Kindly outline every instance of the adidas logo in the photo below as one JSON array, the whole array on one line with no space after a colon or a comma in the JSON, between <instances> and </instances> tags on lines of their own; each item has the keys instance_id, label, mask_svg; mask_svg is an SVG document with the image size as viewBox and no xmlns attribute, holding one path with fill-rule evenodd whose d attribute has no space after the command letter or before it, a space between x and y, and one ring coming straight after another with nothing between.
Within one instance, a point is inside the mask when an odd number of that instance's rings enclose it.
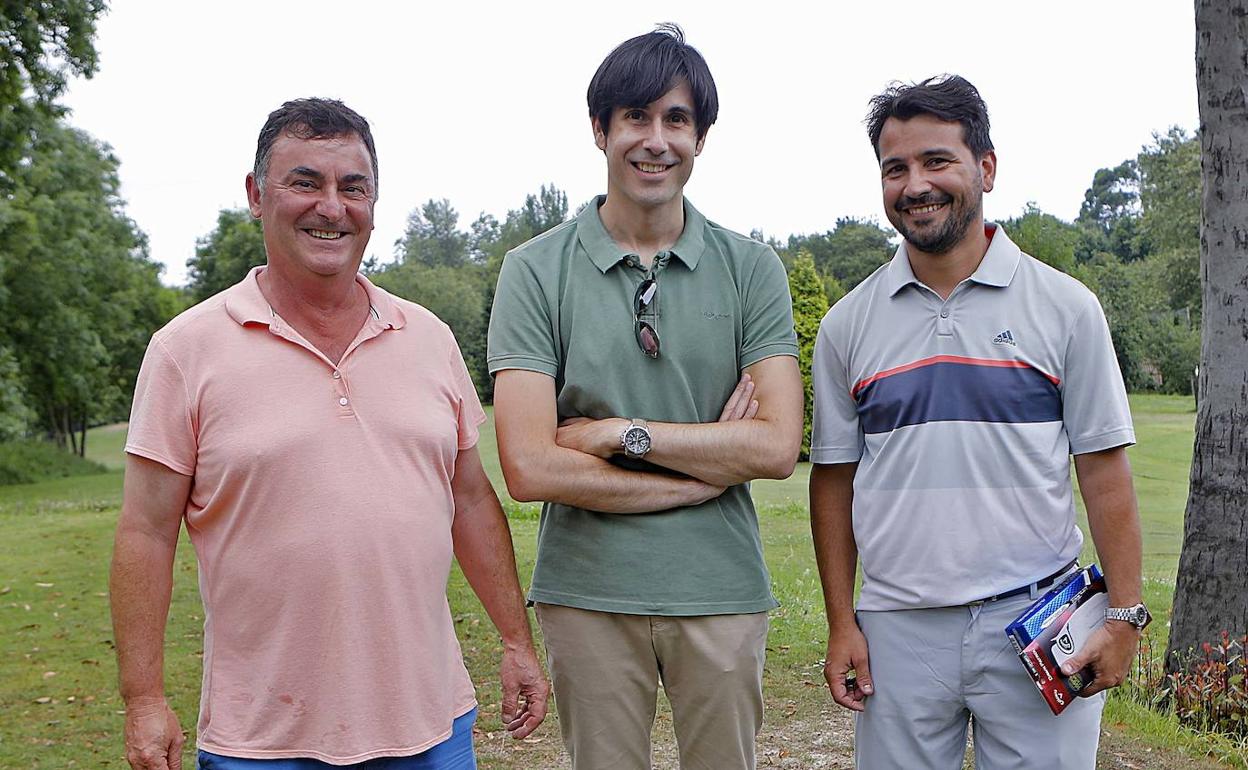
<instances>
[{"instance_id":1,"label":"adidas logo","mask_svg":"<svg viewBox=\"0 0 1248 770\"><path fill-rule=\"evenodd\" d=\"M1006 329L995 337L992 344L1018 346L1010 330Z\"/></svg>"}]
</instances>

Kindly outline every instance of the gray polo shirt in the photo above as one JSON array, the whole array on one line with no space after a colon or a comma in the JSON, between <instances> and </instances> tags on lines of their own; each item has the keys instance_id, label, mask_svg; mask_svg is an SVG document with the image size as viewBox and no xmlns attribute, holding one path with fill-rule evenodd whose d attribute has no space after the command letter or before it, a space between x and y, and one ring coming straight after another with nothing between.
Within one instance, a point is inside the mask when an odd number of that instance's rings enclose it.
<instances>
[{"instance_id":1,"label":"gray polo shirt","mask_svg":"<svg viewBox=\"0 0 1248 770\"><path fill-rule=\"evenodd\" d=\"M819 330L813 364L815 403L811 459L815 463L859 462L854 482L853 528L865 576L858 608L880 610L959 605L1023 585L1047 575L1079 555L1084 540L1076 525L1069 456L1134 443L1134 434L1124 386L1103 312L1095 296L1078 281L1022 253L1000 227L989 225L990 246L977 270L944 300L914 277L905 247L829 311Z\"/></svg>"},{"instance_id":2,"label":"gray polo shirt","mask_svg":"<svg viewBox=\"0 0 1248 770\"><path fill-rule=\"evenodd\" d=\"M769 247L713 224L685 201L685 230L671 250L657 254L651 272L613 242L599 218L599 197L574 218L508 253L501 269L490 323L487 359L491 374L510 367L540 372L555 378L559 419L625 417L677 423L714 422L732 391L743 368L773 355L798 355L787 278L781 262ZM758 612L775 607L748 485L744 483L701 505L645 514L613 514L545 503L539 529L537 558L529 599L590 610L674 616ZM637 287L650 274L659 284L655 323L662 344L660 357L651 360L640 351L634 336L633 298ZM641 462L643 470L663 470Z\"/></svg>"}]
</instances>

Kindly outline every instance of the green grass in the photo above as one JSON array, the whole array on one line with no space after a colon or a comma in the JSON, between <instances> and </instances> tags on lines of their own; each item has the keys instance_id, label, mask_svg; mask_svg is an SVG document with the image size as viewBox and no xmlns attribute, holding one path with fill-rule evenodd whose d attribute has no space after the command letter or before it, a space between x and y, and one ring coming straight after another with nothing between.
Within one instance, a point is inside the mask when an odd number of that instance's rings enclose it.
<instances>
[{"instance_id":1,"label":"green grass","mask_svg":"<svg viewBox=\"0 0 1248 770\"><path fill-rule=\"evenodd\" d=\"M121 473L107 473L0 489L0 669L0 767L44 768L90 767L122 770L121 719L106 598L107 566L120 495ZM785 481L755 483L766 557L781 606L772 619L765 686L770 727L811 717L829 704L818 666L824 651L824 619L806 512L807 465ZM1147 596L1160 617L1153 627L1154 644L1163 645L1181 534L1194 416L1190 399L1149 396L1132 398L1140 447L1130 450L1145 529ZM497 679L498 643L483 611L456 570L448 588L464 652L481 697L481 767L546 767L558 750L557 728L544 726L540 743L508 743L499 737ZM184 541L179 550L166 653L168 690L184 727L193 731L199 689L201 616L193 553ZM1160 749L1222 745L1182 731L1171 720L1148 712L1123 698L1113 698L1107 720ZM519 506L507 500L522 580L531 574L537 527L536 506ZM121 468L124 429L104 428L90 432L87 456L112 469ZM506 501L491 424L484 425L480 447L485 468Z\"/></svg>"}]
</instances>

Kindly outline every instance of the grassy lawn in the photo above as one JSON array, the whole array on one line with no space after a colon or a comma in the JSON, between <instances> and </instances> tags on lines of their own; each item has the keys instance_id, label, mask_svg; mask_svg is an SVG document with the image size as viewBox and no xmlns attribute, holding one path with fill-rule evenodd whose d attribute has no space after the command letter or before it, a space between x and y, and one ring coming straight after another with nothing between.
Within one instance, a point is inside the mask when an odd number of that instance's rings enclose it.
<instances>
[{"instance_id":1,"label":"grassy lawn","mask_svg":"<svg viewBox=\"0 0 1248 770\"><path fill-rule=\"evenodd\" d=\"M107 566L120 496L123 429L103 428L91 432L87 455L113 469L112 473L0 489L0 713L0 768L125 768L120 737L122 721L107 609ZM821 716L832 713L818 666L823 654L824 619L805 506L808 465L786 481L755 483L767 559L782 606L772 618L765 689L769 708L764 759L795 758L799 767L813 766L808 747L782 745L786 735L818 733ZM1181 535L1194 416L1190 398L1132 397L1140 445L1131 452L1145 530L1147 598L1161 612L1153 627L1155 643L1163 648ZM452 575L450 594L464 652L482 703L478 740L482 768L560 767L558 730L551 720L530 742L510 742L499 732L496 671L499 649L491 625L458 572ZM193 731L199 688L202 619L193 554L185 540L179 550L166 653L168 690L185 729ZM1107 722L1118 725L1132 739L1198 754L1208 744L1178 731L1165 719L1154 719L1127 698L1118 697L1107 713ZM508 502L522 579L531 573L536 533L536 508ZM491 424L482 433L481 452L488 471L505 499ZM655 739L670 748L670 716L662 709Z\"/></svg>"}]
</instances>

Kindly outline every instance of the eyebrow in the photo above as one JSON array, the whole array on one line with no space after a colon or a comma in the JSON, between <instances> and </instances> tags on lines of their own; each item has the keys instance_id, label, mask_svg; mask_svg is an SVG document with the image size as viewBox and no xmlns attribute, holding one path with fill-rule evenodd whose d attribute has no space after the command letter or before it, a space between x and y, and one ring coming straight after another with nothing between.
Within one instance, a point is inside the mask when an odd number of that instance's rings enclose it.
<instances>
[{"instance_id":1,"label":"eyebrow","mask_svg":"<svg viewBox=\"0 0 1248 770\"><path fill-rule=\"evenodd\" d=\"M299 166L291 169L287 174L291 176L303 176L318 179L323 179L324 175L315 169L304 166Z\"/></svg>"},{"instance_id":2,"label":"eyebrow","mask_svg":"<svg viewBox=\"0 0 1248 770\"><path fill-rule=\"evenodd\" d=\"M919 153L919 157L924 158L935 156L952 156L956 154L954 150L950 148L937 147L925 150ZM888 156L880 160L880 166L882 167L891 163L897 162L903 159L899 156Z\"/></svg>"}]
</instances>

